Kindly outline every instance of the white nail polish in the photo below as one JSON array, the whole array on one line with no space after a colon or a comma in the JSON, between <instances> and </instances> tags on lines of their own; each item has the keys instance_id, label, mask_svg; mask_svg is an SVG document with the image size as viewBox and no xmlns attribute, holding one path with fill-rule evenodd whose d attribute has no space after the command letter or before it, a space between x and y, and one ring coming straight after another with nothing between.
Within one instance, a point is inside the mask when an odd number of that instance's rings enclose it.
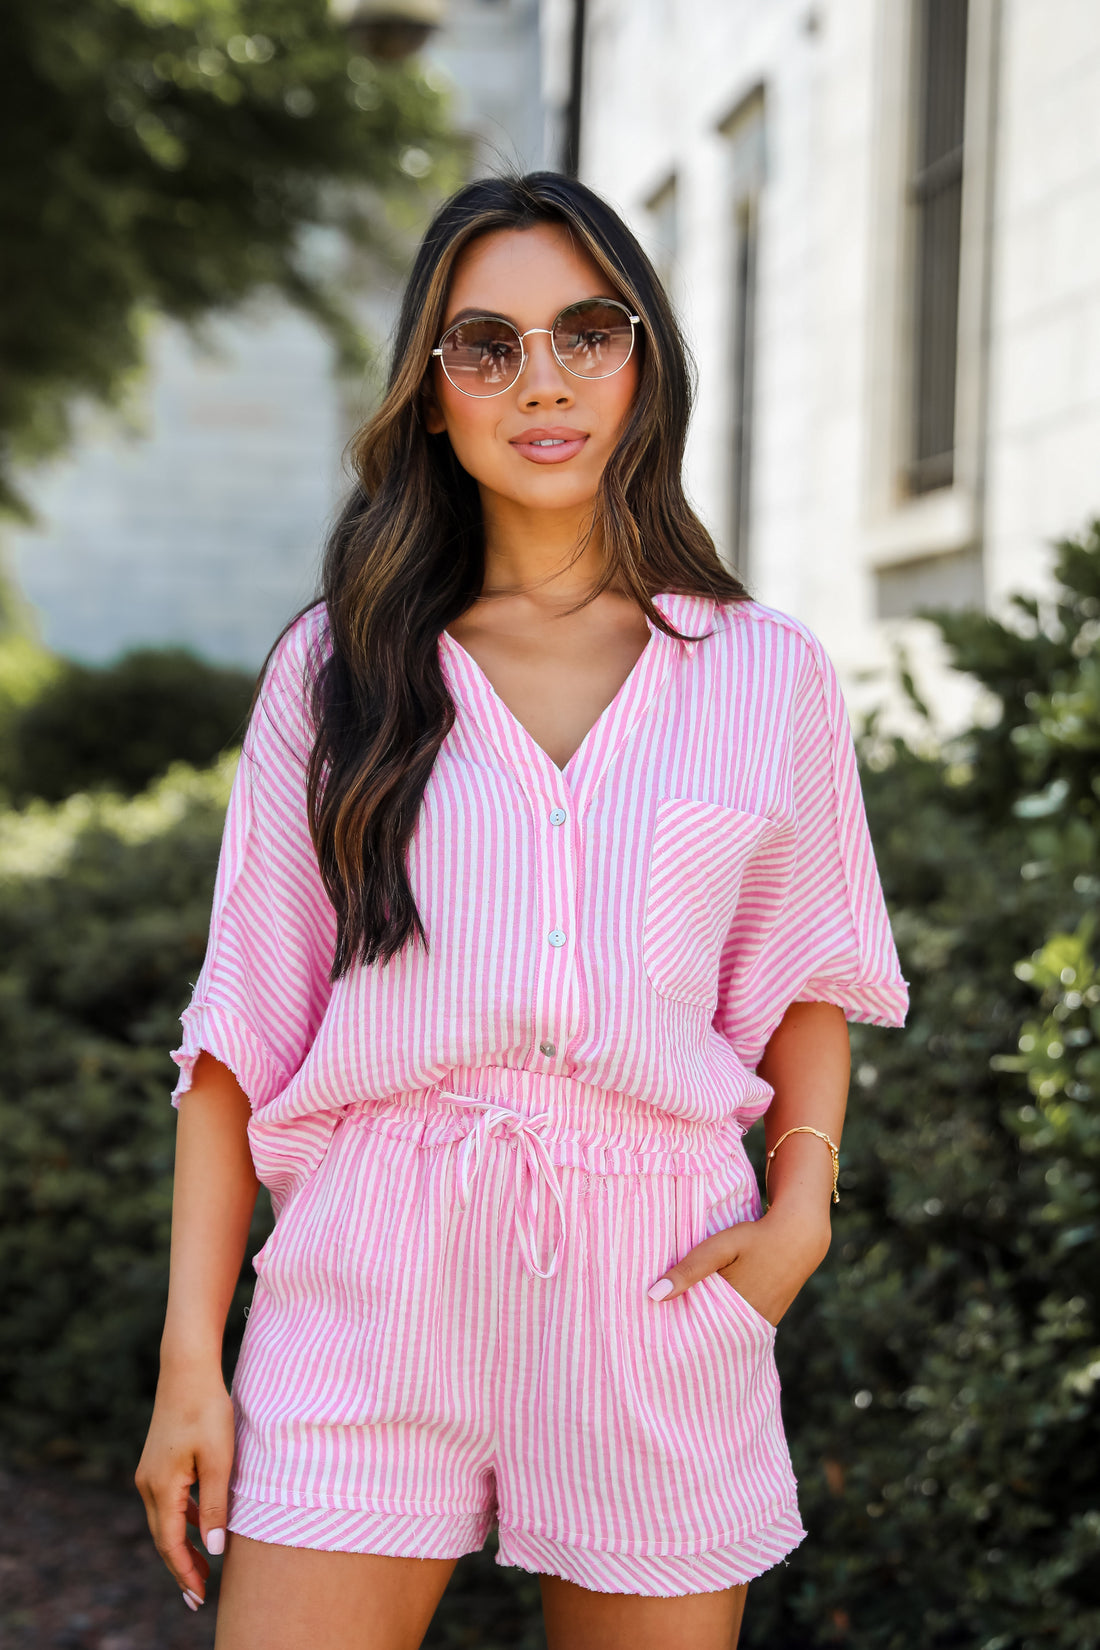
<instances>
[{"instance_id":1,"label":"white nail polish","mask_svg":"<svg viewBox=\"0 0 1100 1650\"><path fill-rule=\"evenodd\" d=\"M185 1589L181 1594L184 1604L192 1611L197 1612L202 1602L196 1595Z\"/></svg>"}]
</instances>

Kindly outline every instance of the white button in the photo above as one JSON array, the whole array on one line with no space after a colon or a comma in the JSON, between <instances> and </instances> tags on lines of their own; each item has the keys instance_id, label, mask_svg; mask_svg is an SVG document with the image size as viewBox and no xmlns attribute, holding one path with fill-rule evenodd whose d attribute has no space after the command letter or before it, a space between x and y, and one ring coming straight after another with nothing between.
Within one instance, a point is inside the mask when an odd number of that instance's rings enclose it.
<instances>
[{"instance_id":1,"label":"white button","mask_svg":"<svg viewBox=\"0 0 1100 1650\"><path fill-rule=\"evenodd\" d=\"M544 1041L539 1044L540 1052L546 1056L551 1057L556 1054L556 1045L552 1042L548 1041Z\"/></svg>"},{"instance_id":2,"label":"white button","mask_svg":"<svg viewBox=\"0 0 1100 1650\"><path fill-rule=\"evenodd\" d=\"M559 825L565 822L567 815L565 810L559 807L554 807L549 814L549 820L552 825Z\"/></svg>"},{"instance_id":3,"label":"white button","mask_svg":"<svg viewBox=\"0 0 1100 1650\"><path fill-rule=\"evenodd\" d=\"M555 928L548 934L548 940L551 946L560 947L566 943L566 935L562 930Z\"/></svg>"}]
</instances>

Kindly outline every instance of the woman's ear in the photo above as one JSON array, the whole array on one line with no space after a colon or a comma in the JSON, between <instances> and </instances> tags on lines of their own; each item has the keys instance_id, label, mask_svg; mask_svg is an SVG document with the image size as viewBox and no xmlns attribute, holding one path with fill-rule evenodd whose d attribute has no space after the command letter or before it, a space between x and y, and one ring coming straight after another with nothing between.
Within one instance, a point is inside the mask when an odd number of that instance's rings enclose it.
<instances>
[{"instance_id":1,"label":"woman's ear","mask_svg":"<svg viewBox=\"0 0 1100 1650\"><path fill-rule=\"evenodd\" d=\"M432 389L425 386L421 396L421 414L426 431L434 436L445 432L446 424L440 406Z\"/></svg>"}]
</instances>

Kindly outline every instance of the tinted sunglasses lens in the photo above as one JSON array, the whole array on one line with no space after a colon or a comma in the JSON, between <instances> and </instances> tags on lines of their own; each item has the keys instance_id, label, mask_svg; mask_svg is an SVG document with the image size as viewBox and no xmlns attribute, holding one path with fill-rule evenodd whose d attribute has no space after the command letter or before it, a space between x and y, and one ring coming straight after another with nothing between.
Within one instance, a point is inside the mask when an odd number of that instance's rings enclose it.
<instances>
[{"instance_id":1,"label":"tinted sunglasses lens","mask_svg":"<svg viewBox=\"0 0 1100 1650\"><path fill-rule=\"evenodd\" d=\"M629 358L633 348L633 330L628 311L621 305L604 300L590 300L568 307L558 318L553 330L553 343L560 361L572 372L582 377L596 378L608 376L621 368Z\"/></svg>"},{"instance_id":2,"label":"tinted sunglasses lens","mask_svg":"<svg viewBox=\"0 0 1100 1650\"><path fill-rule=\"evenodd\" d=\"M441 360L448 378L461 391L472 396L498 394L517 379L522 361L522 346L518 333L506 322L489 318L475 319L461 323L446 334L441 345Z\"/></svg>"}]
</instances>

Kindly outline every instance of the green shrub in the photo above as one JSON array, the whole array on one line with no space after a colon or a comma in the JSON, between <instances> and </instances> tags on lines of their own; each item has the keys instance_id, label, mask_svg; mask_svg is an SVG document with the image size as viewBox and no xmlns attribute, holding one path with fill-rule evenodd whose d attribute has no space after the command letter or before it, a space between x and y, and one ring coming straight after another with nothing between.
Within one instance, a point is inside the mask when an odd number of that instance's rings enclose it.
<instances>
[{"instance_id":1,"label":"green shrub","mask_svg":"<svg viewBox=\"0 0 1100 1650\"><path fill-rule=\"evenodd\" d=\"M864 778L872 829L913 1004L905 1033L853 1028L853 1094L832 1254L784 1321L778 1344L787 1421L810 1539L780 1571L753 1587L744 1640L747 1650L849 1645L862 1650L1085 1650L1100 1643L1100 1498L1097 1423L1100 1341L1097 1324L1100 992L1089 944L1100 885L1099 704L1100 523L1081 541L1060 546L1061 598L1049 613L1020 601L1013 629L976 614L938 616L956 666L996 692L1003 710L991 727L974 727L936 757L922 757L868 729Z\"/></svg>"},{"instance_id":2,"label":"green shrub","mask_svg":"<svg viewBox=\"0 0 1100 1650\"><path fill-rule=\"evenodd\" d=\"M166 1289L174 1114L166 1101L177 1072L166 1052L179 1040L178 1016L202 961L222 821L234 764L230 756L209 774L180 767L138 799L78 796L52 810L42 804L0 817L0 1316L0 1448L16 1462L70 1459L92 1472L133 1472L151 1407ZM227 1356L230 1368L239 1339L250 1271L246 1268L230 1321ZM259 1212L254 1237L262 1242L266 1211Z\"/></svg>"},{"instance_id":3,"label":"green shrub","mask_svg":"<svg viewBox=\"0 0 1100 1650\"><path fill-rule=\"evenodd\" d=\"M35 797L56 802L75 793L102 787L135 795L176 761L204 767L242 736L253 685L250 673L214 666L181 649L135 650L109 666L93 667L61 661L52 680L11 718L3 755L7 767L0 780L16 803Z\"/></svg>"},{"instance_id":4,"label":"green shrub","mask_svg":"<svg viewBox=\"0 0 1100 1650\"><path fill-rule=\"evenodd\" d=\"M48 687L60 668L62 662L36 640L32 624L26 608L5 577L2 557L0 557L0 802L6 793L12 766L12 736L16 723L27 707Z\"/></svg>"}]
</instances>

